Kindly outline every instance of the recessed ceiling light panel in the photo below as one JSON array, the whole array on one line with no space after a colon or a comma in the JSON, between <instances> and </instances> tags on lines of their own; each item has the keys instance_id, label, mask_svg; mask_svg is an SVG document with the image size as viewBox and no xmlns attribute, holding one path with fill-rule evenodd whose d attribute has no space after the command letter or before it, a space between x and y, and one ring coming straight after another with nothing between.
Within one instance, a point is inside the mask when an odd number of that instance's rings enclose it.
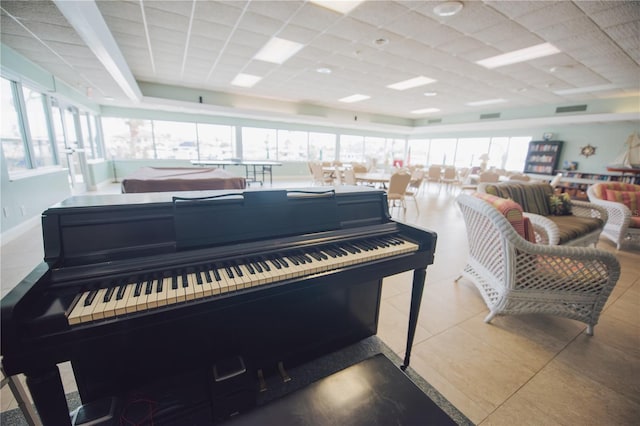
<instances>
[{"instance_id":1,"label":"recessed ceiling light panel","mask_svg":"<svg viewBox=\"0 0 640 426\"><path fill-rule=\"evenodd\" d=\"M437 96L438 93L433 91L426 91L428 92L424 92L424 96L430 97Z\"/></svg>"},{"instance_id":2,"label":"recessed ceiling light panel","mask_svg":"<svg viewBox=\"0 0 640 426\"><path fill-rule=\"evenodd\" d=\"M254 59L277 64L282 64L301 49L304 47L302 44L292 41L276 37L272 37L254 57Z\"/></svg>"},{"instance_id":3,"label":"recessed ceiling light panel","mask_svg":"<svg viewBox=\"0 0 640 426\"><path fill-rule=\"evenodd\" d=\"M429 113L438 112L441 110L437 108L423 108L425 109L420 109L411 111L412 114L424 114Z\"/></svg>"},{"instance_id":4,"label":"recessed ceiling light panel","mask_svg":"<svg viewBox=\"0 0 640 426\"><path fill-rule=\"evenodd\" d=\"M311 3L321 6L326 8L346 15L354 9L361 3L365 0L310 0Z\"/></svg>"},{"instance_id":5,"label":"recessed ceiling light panel","mask_svg":"<svg viewBox=\"0 0 640 426\"><path fill-rule=\"evenodd\" d=\"M507 100L500 98L496 98L498 99L491 99L466 103L467 106L479 106L503 103L507 102Z\"/></svg>"},{"instance_id":6,"label":"recessed ceiling light panel","mask_svg":"<svg viewBox=\"0 0 640 426\"><path fill-rule=\"evenodd\" d=\"M405 90L407 89L421 86L435 82L436 80L423 76L419 76L414 78L392 84L386 87L397 90Z\"/></svg>"},{"instance_id":7,"label":"recessed ceiling light panel","mask_svg":"<svg viewBox=\"0 0 640 426\"><path fill-rule=\"evenodd\" d=\"M318 67L317 69L316 67L316 72L317 72L321 74L330 74L332 73L332 69L329 67Z\"/></svg>"},{"instance_id":8,"label":"recessed ceiling light panel","mask_svg":"<svg viewBox=\"0 0 640 426\"><path fill-rule=\"evenodd\" d=\"M259 81L263 78L258 76L240 73L235 77L231 83L233 85L243 87L251 87L255 85Z\"/></svg>"},{"instance_id":9,"label":"recessed ceiling light panel","mask_svg":"<svg viewBox=\"0 0 640 426\"><path fill-rule=\"evenodd\" d=\"M339 99L340 102L348 103L352 103L362 101L370 98L370 96L359 94L355 94L350 96Z\"/></svg>"},{"instance_id":10,"label":"recessed ceiling light panel","mask_svg":"<svg viewBox=\"0 0 640 426\"><path fill-rule=\"evenodd\" d=\"M604 85L600 85L570 89L566 89L554 91L555 94L559 95L563 95L585 93L596 92L601 91L614 90L619 88L619 86L614 84L606 84Z\"/></svg>"},{"instance_id":11,"label":"recessed ceiling light panel","mask_svg":"<svg viewBox=\"0 0 640 426\"><path fill-rule=\"evenodd\" d=\"M541 44L518 50L477 61L476 63L489 69L521 62L560 53L559 49L549 43L543 43Z\"/></svg>"}]
</instances>

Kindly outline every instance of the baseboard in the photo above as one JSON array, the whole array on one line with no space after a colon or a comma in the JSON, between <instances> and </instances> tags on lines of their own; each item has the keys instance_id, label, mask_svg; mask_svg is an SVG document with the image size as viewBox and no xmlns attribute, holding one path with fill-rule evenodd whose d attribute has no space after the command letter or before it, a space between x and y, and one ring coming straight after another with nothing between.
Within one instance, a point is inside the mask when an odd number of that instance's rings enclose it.
<instances>
[{"instance_id":1,"label":"baseboard","mask_svg":"<svg viewBox=\"0 0 640 426\"><path fill-rule=\"evenodd\" d=\"M0 234L0 243L5 244L23 235L25 232L38 225L41 219L41 215L38 215L26 220L15 226Z\"/></svg>"}]
</instances>

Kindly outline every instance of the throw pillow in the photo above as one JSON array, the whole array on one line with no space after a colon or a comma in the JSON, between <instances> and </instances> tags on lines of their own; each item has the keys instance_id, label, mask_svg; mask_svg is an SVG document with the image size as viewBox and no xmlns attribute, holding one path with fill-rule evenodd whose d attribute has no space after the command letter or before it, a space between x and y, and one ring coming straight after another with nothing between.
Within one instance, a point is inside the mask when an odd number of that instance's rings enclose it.
<instances>
[{"instance_id":1,"label":"throw pillow","mask_svg":"<svg viewBox=\"0 0 640 426\"><path fill-rule=\"evenodd\" d=\"M562 193L558 195L549 195L549 205L551 214L556 216L567 215L572 215L572 210L571 199L568 193Z\"/></svg>"},{"instance_id":2,"label":"throw pillow","mask_svg":"<svg viewBox=\"0 0 640 426\"><path fill-rule=\"evenodd\" d=\"M512 200L485 193L475 192L472 195L487 202L500 212L511 224L519 235L529 241L529 242L536 243L533 227L528 218L524 218L522 208L519 204Z\"/></svg>"},{"instance_id":3,"label":"throw pillow","mask_svg":"<svg viewBox=\"0 0 640 426\"><path fill-rule=\"evenodd\" d=\"M620 191L608 189L606 191L606 200L611 201L622 203L630 209L633 216L639 216L639 210L640 192L624 191Z\"/></svg>"}]
</instances>

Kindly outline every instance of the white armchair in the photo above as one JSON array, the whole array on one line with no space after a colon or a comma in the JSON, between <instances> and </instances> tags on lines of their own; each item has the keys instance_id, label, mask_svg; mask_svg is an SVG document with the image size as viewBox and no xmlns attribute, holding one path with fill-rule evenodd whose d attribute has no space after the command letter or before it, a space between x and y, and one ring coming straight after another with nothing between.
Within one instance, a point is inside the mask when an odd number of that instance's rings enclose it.
<instances>
[{"instance_id":1,"label":"white armchair","mask_svg":"<svg viewBox=\"0 0 640 426\"><path fill-rule=\"evenodd\" d=\"M591 203L606 209L608 216L603 230L602 235L615 243L619 250L625 243L632 242L640 242L640 213L637 211L633 212L629 207L622 202L607 200L606 193L607 189L618 192L640 193L640 185L627 184L623 184L615 182L592 184L587 190L587 195ZM636 199L636 204L640 201Z\"/></svg>"},{"instance_id":2,"label":"white armchair","mask_svg":"<svg viewBox=\"0 0 640 426\"><path fill-rule=\"evenodd\" d=\"M620 265L613 254L593 248L542 245L531 243L519 235L510 221L488 202L474 196L462 194L456 198L466 224L469 247L469 258L461 276L471 280L480 292L490 311L484 322L489 322L497 315L506 315L538 313L565 317L587 323L587 335L592 335L602 310L620 275Z\"/></svg>"}]
</instances>

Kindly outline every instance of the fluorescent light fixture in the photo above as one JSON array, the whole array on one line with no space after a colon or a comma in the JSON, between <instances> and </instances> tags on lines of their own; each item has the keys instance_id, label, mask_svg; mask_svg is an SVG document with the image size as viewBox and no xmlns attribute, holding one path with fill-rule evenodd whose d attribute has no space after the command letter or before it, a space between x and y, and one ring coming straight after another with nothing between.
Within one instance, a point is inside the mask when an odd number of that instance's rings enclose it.
<instances>
[{"instance_id":1,"label":"fluorescent light fixture","mask_svg":"<svg viewBox=\"0 0 640 426\"><path fill-rule=\"evenodd\" d=\"M437 108L423 108L425 109L420 109L411 111L412 114L422 114L429 113L438 112L441 110Z\"/></svg>"},{"instance_id":2,"label":"fluorescent light fixture","mask_svg":"<svg viewBox=\"0 0 640 426\"><path fill-rule=\"evenodd\" d=\"M370 97L370 96L359 94L355 94L350 96L339 99L340 102L348 103L352 103L357 102L371 98Z\"/></svg>"},{"instance_id":3,"label":"fluorescent light fixture","mask_svg":"<svg viewBox=\"0 0 640 426\"><path fill-rule=\"evenodd\" d=\"M518 50L477 61L476 63L489 69L526 61L555 54L561 51L550 43L541 44Z\"/></svg>"},{"instance_id":4,"label":"fluorescent light fixture","mask_svg":"<svg viewBox=\"0 0 640 426\"><path fill-rule=\"evenodd\" d=\"M365 0L310 0L310 2L320 6L346 15L354 9L361 3Z\"/></svg>"},{"instance_id":5,"label":"fluorescent light fixture","mask_svg":"<svg viewBox=\"0 0 640 426\"><path fill-rule=\"evenodd\" d=\"M249 74L240 73L235 77L231 83L233 85L243 87L251 87L255 85L259 81L263 78L261 77Z\"/></svg>"},{"instance_id":6,"label":"fluorescent light fixture","mask_svg":"<svg viewBox=\"0 0 640 426\"><path fill-rule=\"evenodd\" d=\"M426 91L428 92L424 92L424 96L430 97L437 96L438 93L433 91Z\"/></svg>"},{"instance_id":7,"label":"fluorescent light fixture","mask_svg":"<svg viewBox=\"0 0 640 426\"><path fill-rule=\"evenodd\" d=\"M601 85L585 87L580 88L566 89L554 91L555 94L560 95L576 94L593 92L610 90L614 90L619 88L619 86L614 84L604 84L606 85Z\"/></svg>"},{"instance_id":8,"label":"fluorescent light fixture","mask_svg":"<svg viewBox=\"0 0 640 426\"><path fill-rule=\"evenodd\" d=\"M320 67L316 68L316 70L317 73L326 74L330 74L332 73L332 69L329 67Z\"/></svg>"},{"instance_id":9,"label":"fluorescent light fixture","mask_svg":"<svg viewBox=\"0 0 640 426\"><path fill-rule=\"evenodd\" d=\"M491 99L466 103L467 106L479 106L495 104L507 102L507 100L500 98L496 98L498 99Z\"/></svg>"},{"instance_id":10,"label":"fluorescent light fixture","mask_svg":"<svg viewBox=\"0 0 640 426\"><path fill-rule=\"evenodd\" d=\"M272 37L254 57L254 59L277 64L282 64L301 49L304 47L302 44L292 41L276 37Z\"/></svg>"},{"instance_id":11,"label":"fluorescent light fixture","mask_svg":"<svg viewBox=\"0 0 640 426\"><path fill-rule=\"evenodd\" d=\"M392 84L385 87L397 90L404 90L425 85L432 83L437 81L435 80L424 76L421 76Z\"/></svg>"}]
</instances>

